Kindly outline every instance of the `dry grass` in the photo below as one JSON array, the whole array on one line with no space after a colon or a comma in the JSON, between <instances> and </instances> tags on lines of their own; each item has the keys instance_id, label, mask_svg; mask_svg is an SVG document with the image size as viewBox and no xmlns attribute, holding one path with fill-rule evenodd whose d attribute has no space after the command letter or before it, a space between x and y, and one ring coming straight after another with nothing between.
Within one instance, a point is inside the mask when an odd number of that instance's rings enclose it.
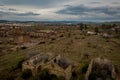
<instances>
[{"instance_id":1,"label":"dry grass","mask_svg":"<svg viewBox=\"0 0 120 80\"><path fill-rule=\"evenodd\" d=\"M80 31L76 30L71 30L73 31L70 31L71 36L67 36L60 38L58 38L51 43L48 42L44 44L34 46L25 50L21 50L17 52L13 52L6 55L0 57L0 72L4 70L10 69L11 67L16 65L18 62L20 60L26 56L26 54L30 52L31 51L45 52L49 52L57 54L60 54L71 59L71 61L74 61L72 62L83 64L86 60L86 59L82 58L82 57L85 52L89 53L89 60L88 58L87 61L90 61L91 58L96 57L101 57L99 56L105 57L109 59L116 65L117 65L117 66L120 72L120 47L119 43L120 45L120 40L118 39L109 39L109 41L105 41L107 40L105 39L100 36L96 35L92 35L88 36L80 35Z\"/></svg>"}]
</instances>

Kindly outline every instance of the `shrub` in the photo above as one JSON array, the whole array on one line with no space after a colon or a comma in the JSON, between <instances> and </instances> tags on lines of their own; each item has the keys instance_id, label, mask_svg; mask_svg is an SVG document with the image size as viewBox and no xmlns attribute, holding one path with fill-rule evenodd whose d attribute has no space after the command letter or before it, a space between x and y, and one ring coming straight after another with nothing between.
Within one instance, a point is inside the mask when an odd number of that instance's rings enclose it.
<instances>
[{"instance_id":1,"label":"shrub","mask_svg":"<svg viewBox=\"0 0 120 80\"><path fill-rule=\"evenodd\" d=\"M22 68L22 63L26 60L22 59L18 62L17 67L18 68Z\"/></svg>"},{"instance_id":2,"label":"shrub","mask_svg":"<svg viewBox=\"0 0 120 80\"><path fill-rule=\"evenodd\" d=\"M20 48L23 50L28 48L24 46Z\"/></svg>"},{"instance_id":3,"label":"shrub","mask_svg":"<svg viewBox=\"0 0 120 80\"><path fill-rule=\"evenodd\" d=\"M26 57L24 58L29 59L34 56L38 54L38 52L36 51L30 51L26 56Z\"/></svg>"},{"instance_id":4,"label":"shrub","mask_svg":"<svg viewBox=\"0 0 120 80\"><path fill-rule=\"evenodd\" d=\"M32 71L29 69L27 69L23 71L21 77L24 79L30 79L28 78L32 77Z\"/></svg>"},{"instance_id":5,"label":"shrub","mask_svg":"<svg viewBox=\"0 0 120 80\"><path fill-rule=\"evenodd\" d=\"M85 52L83 55L84 60L85 59L88 59L90 55L89 52Z\"/></svg>"},{"instance_id":6,"label":"shrub","mask_svg":"<svg viewBox=\"0 0 120 80\"><path fill-rule=\"evenodd\" d=\"M87 43L89 48L90 46L91 48L91 43L90 42Z\"/></svg>"},{"instance_id":7,"label":"shrub","mask_svg":"<svg viewBox=\"0 0 120 80\"><path fill-rule=\"evenodd\" d=\"M81 70L82 73L86 73L88 68L89 63L88 65L87 63L85 64L84 64Z\"/></svg>"},{"instance_id":8,"label":"shrub","mask_svg":"<svg viewBox=\"0 0 120 80\"><path fill-rule=\"evenodd\" d=\"M62 34L60 34L59 37L64 37L64 35Z\"/></svg>"},{"instance_id":9,"label":"shrub","mask_svg":"<svg viewBox=\"0 0 120 80\"><path fill-rule=\"evenodd\" d=\"M98 72L96 71L92 72L89 76L89 80L96 80Z\"/></svg>"},{"instance_id":10,"label":"shrub","mask_svg":"<svg viewBox=\"0 0 120 80\"><path fill-rule=\"evenodd\" d=\"M38 43L38 45L47 43L44 41L42 41Z\"/></svg>"},{"instance_id":11,"label":"shrub","mask_svg":"<svg viewBox=\"0 0 120 80\"><path fill-rule=\"evenodd\" d=\"M97 48L97 45L93 45L93 48Z\"/></svg>"},{"instance_id":12,"label":"shrub","mask_svg":"<svg viewBox=\"0 0 120 80\"><path fill-rule=\"evenodd\" d=\"M97 34L99 32L99 28L97 27L95 27L94 30Z\"/></svg>"},{"instance_id":13,"label":"shrub","mask_svg":"<svg viewBox=\"0 0 120 80\"><path fill-rule=\"evenodd\" d=\"M65 80L65 77L63 76L59 76L59 79L57 80Z\"/></svg>"},{"instance_id":14,"label":"shrub","mask_svg":"<svg viewBox=\"0 0 120 80\"><path fill-rule=\"evenodd\" d=\"M58 80L56 75L52 74L49 73L48 69L43 69L45 70L40 71L38 74L37 80Z\"/></svg>"},{"instance_id":15,"label":"shrub","mask_svg":"<svg viewBox=\"0 0 120 80\"><path fill-rule=\"evenodd\" d=\"M66 69L71 63L68 59L64 58L61 58L60 61L59 59L57 64L64 69Z\"/></svg>"},{"instance_id":16,"label":"shrub","mask_svg":"<svg viewBox=\"0 0 120 80\"><path fill-rule=\"evenodd\" d=\"M53 74L50 75L50 80L58 80L57 76Z\"/></svg>"},{"instance_id":17,"label":"shrub","mask_svg":"<svg viewBox=\"0 0 120 80\"><path fill-rule=\"evenodd\" d=\"M22 68L22 64L24 61L24 59L22 59L15 65L10 67L9 71L11 72L14 71L19 68L20 70Z\"/></svg>"},{"instance_id":18,"label":"shrub","mask_svg":"<svg viewBox=\"0 0 120 80\"><path fill-rule=\"evenodd\" d=\"M106 42L109 42L109 39L106 39Z\"/></svg>"},{"instance_id":19,"label":"shrub","mask_svg":"<svg viewBox=\"0 0 120 80\"><path fill-rule=\"evenodd\" d=\"M84 35L82 38L83 39L85 39Z\"/></svg>"},{"instance_id":20,"label":"shrub","mask_svg":"<svg viewBox=\"0 0 120 80\"><path fill-rule=\"evenodd\" d=\"M53 37L52 36L51 41L57 40Z\"/></svg>"},{"instance_id":21,"label":"shrub","mask_svg":"<svg viewBox=\"0 0 120 80\"><path fill-rule=\"evenodd\" d=\"M72 73L72 77L74 78L77 77L77 72L74 70Z\"/></svg>"},{"instance_id":22,"label":"shrub","mask_svg":"<svg viewBox=\"0 0 120 80\"><path fill-rule=\"evenodd\" d=\"M84 74L80 74L78 78L78 80L85 80L85 75ZM76 80L75 78L74 80Z\"/></svg>"},{"instance_id":23,"label":"shrub","mask_svg":"<svg viewBox=\"0 0 120 80\"><path fill-rule=\"evenodd\" d=\"M78 68L80 69L76 68L72 71L72 76L70 80L86 80L84 79L85 75L85 74L82 73L81 68L82 67Z\"/></svg>"}]
</instances>

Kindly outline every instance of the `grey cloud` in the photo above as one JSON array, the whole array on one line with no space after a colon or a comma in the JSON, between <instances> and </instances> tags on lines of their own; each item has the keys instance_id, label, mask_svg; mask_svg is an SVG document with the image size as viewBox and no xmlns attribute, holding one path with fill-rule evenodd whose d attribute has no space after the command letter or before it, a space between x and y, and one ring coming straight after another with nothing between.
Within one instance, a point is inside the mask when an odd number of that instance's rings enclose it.
<instances>
[{"instance_id":1,"label":"grey cloud","mask_svg":"<svg viewBox=\"0 0 120 80\"><path fill-rule=\"evenodd\" d=\"M5 16L12 16L10 15L15 16L34 16L41 15L36 13L31 12L21 13L10 12L6 12L0 11L0 16L4 17Z\"/></svg>"},{"instance_id":2,"label":"grey cloud","mask_svg":"<svg viewBox=\"0 0 120 80\"><path fill-rule=\"evenodd\" d=\"M3 18L10 15L10 13L0 11L0 18Z\"/></svg>"},{"instance_id":3,"label":"grey cloud","mask_svg":"<svg viewBox=\"0 0 120 80\"><path fill-rule=\"evenodd\" d=\"M3 20L19 20L17 21L21 20L19 21L24 21L37 20L36 17L38 16L20 16L16 15L19 13L6 12L4 12L0 11L0 19Z\"/></svg>"},{"instance_id":4,"label":"grey cloud","mask_svg":"<svg viewBox=\"0 0 120 80\"><path fill-rule=\"evenodd\" d=\"M101 4L101 2L90 2L90 4Z\"/></svg>"},{"instance_id":5,"label":"grey cloud","mask_svg":"<svg viewBox=\"0 0 120 80\"><path fill-rule=\"evenodd\" d=\"M2 0L0 1L7 5L18 5L22 6L23 5L27 6L31 6L43 8L47 8L52 7L56 5L58 4L56 3L60 4L66 2L65 0ZM71 0L67 0L69 1Z\"/></svg>"},{"instance_id":6,"label":"grey cloud","mask_svg":"<svg viewBox=\"0 0 120 80\"><path fill-rule=\"evenodd\" d=\"M36 13L31 12L27 12L25 13L16 13L17 16L36 16L41 15Z\"/></svg>"},{"instance_id":7,"label":"grey cloud","mask_svg":"<svg viewBox=\"0 0 120 80\"><path fill-rule=\"evenodd\" d=\"M76 15L85 14L83 13L88 11L88 8L83 5L75 6L65 5L66 8L58 11L55 13L61 14L65 14Z\"/></svg>"},{"instance_id":8,"label":"grey cloud","mask_svg":"<svg viewBox=\"0 0 120 80\"><path fill-rule=\"evenodd\" d=\"M5 6L2 4L0 4L0 6Z\"/></svg>"},{"instance_id":9,"label":"grey cloud","mask_svg":"<svg viewBox=\"0 0 120 80\"><path fill-rule=\"evenodd\" d=\"M107 15L112 16L110 17L104 17L106 18L103 17L102 19L107 19L111 18L109 19L114 18L120 18L120 6L115 7L111 6L111 7L106 6L96 7L89 7L84 5L74 6L69 6L71 5L67 6L69 5L65 6L67 8L58 11L55 13L60 14L64 14L68 15L66 14L73 15L78 15L82 16L83 15L87 17L88 16L93 16L94 19L95 16L88 13L96 13L96 15L99 14L101 13ZM96 20L98 17L96 16Z\"/></svg>"},{"instance_id":10,"label":"grey cloud","mask_svg":"<svg viewBox=\"0 0 120 80\"><path fill-rule=\"evenodd\" d=\"M12 11L18 11L16 9L10 8L7 10Z\"/></svg>"},{"instance_id":11,"label":"grey cloud","mask_svg":"<svg viewBox=\"0 0 120 80\"><path fill-rule=\"evenodd\" d=\"M112 4L120 4L120 2L112 2Z\"/></svg>"},{"instance_id":12,"label":"grey cloud","mask_svg":"<svg viewBox=\"0 0 120 80\"><path fill-rule=\"evenodd\" d=\"M18 11L16 9L12 8L10 8L0 7L0 11L9 11L7 12L12 11Z\"/></svg>"},{"instance_id":13,"label":"grey cloud","mask_svg":"<svg viewBox=\"0 0 120 80\"><path fill-rule=\"evenodd\" d=\"M0 12L1 10L0 14L3 15L9 15L22 16L35 16L40 15L40 14L32 12L19 13L16 12L19 11L13 8L0 8Z\"/></svg>"},{"instance_id":14,"label":"grey cloud","mask_svg":"<svg viewBox=\"0 0 120 80\"><path fill-rule=\"evenodd\" d=\"M90 12L103 13L110 15L114 15L115 14L120 13L120 6L116 7L109 7L105 6L101 7L97 7L91 8L83 5L75 6L70 6L70 5L65 8L65 9L57 11L56 13L62 14L66 14L79 15L87 13L85 12Z\"/></svg>"}]
</instances>

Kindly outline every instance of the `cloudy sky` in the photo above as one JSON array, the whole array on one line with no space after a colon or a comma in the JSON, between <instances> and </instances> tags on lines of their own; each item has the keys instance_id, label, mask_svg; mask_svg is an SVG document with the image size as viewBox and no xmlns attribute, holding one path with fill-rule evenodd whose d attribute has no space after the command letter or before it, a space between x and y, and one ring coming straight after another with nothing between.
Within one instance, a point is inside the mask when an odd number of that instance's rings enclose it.
<instances>
[{"instance_id":1,"label":"cloudy sky","mask_svg":"<svg viewBox=\"0 0 120 80\"><path fill-rule=\"evenodd\" d=\"M64 21L62 20L67 21L120 21L120 0L0 0L0 20L12 20L29 21Z\"/></svg>"}]
</instances>

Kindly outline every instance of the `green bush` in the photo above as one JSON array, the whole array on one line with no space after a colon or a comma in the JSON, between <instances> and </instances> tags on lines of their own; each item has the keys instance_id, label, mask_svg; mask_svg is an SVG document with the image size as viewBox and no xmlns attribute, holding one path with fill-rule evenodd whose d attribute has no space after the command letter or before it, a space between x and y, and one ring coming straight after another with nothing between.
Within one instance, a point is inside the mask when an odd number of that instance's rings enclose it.
<instances>
[{"instance_id":1,"label":"green bush","mask_svg":"<svg viewBox=\"0 0 120 80\"><path fill-rule=\"evenodd\" d=\"M106 39L106 42L109 42L109 39Z\"/></svg>"},{"instance_id":2,"label":"green bush","mask_svg":"<svg viewBox=\"0 0 120 80\"><path fill-rule=\"evenodd\" d=\"M85 64L84 64L81 70L82 73L86 73L86 72L88 68L89 63L88 65L87 63Z\"/></svg>"},{"instance_id":3,"label":"green bush","mask_svg":"<svg viewBox=\"0 0 120 80\"><path fill-rule=\"evenodd\" d=\"M95 27L94 30L97 34L99 32L99 28L97 27Z\"/></svg>"},{"instance_id":4,"label":"green bush","mask_svg":"<svg viewBox=\"0 0 120 80\"><path fill-rule=\"evenodd\" d=\"M92 44L90 42L87 43L89 48L90 47L91 47Z\"/></svg>"},{"instance_id":5,"label":"green bush","mask_svg":"<svg viewBox=\"0 0 120 80\"><path fill-rule=\"evenodd\" d=\"M77 72L74 70L72 73L72 77L77 77Z\"/></svg>"},{"instance_id":6,"label":"green bush","mask_svg":"<svg viewBox=\"0 0 120 80\"><path fill-rule=\"evenodd\" d=\"M27 69L23 71L21 77L26 80L26 79L30 79L28 78L32 77L32 71L29 69Z\"/></svg>"},{"instance_id":7,"label":"green bush","mask_svg":"<svg viewBox=\"0 0 120 80\"><path fill-rule=\"evenodd\" d=\"M58 80L56 75L52 74L49 73L48 69L43 69L45 70L40 71L38 74L37 80Z\"/></svg>"},{"instance_id":8,"label":"green bush","mask_svg":"<svg viewBox=\"0 0 120 80\"><path fill-rule=\"evenodd\" d=\"M63 76L59 76L59 79L57 80L65 80L65 77Z\"/></svg>"},{"instance_id":9,"label":"green bush","mask_svg":"<svg viewBox=\"0 0 120 80\"><path fill-rule=\"evenodd\" d=\"M88 78L90 79L88 80L96 80L98 73L99 72L95 71L91 73Z\"/></svg>"},{"instance_id":10,"label":"green bush","mask_svg":"<svg viewBox=\"0 0 120 80\"><path fill-rule=\"evenodd\" d=\"M21 69L22 68L22 64L24 60L25 59L21 59L18 63L13 66L13 64L9 69L8 68L9 72L15 71L17 69Z\"/></svg>"},{"instance_id":11,"label":"green bush","mask_svg":"<svg viewBox=\"0 0 120 80\"><path fill-rule=\"evenodd\" d=\"M97 45L93 45L93 48L97 48Z\"/></svg>"},{"instance_id":12,"label":"green bush","mask_svg":"<svg viewBox=\"0 0 120 80\"><path fill-rule=\"evenodd\" d=\"M86 80L84 79L85 77L85 72L84 74L81 70L81 66L79 69L77 68L74 69L72 73L72 76L70 80Z\"/></svg>"},{"instance_id":13,"label":"green bush","mask_svg":"<svg viewBox=\"0 0 120 80\"><path fill-rule=\"evenodd\" d=\"M22 59L17 63L17 68L22 68L22 63L26 60Z\"/></svg>"},{"instance_id":14,"label":"green bush","mask_svg":"<svg viewBox=\"0 0 120 80\"><path fill-rule=\"evenodd\" d=\"M20 48L23 50L28 48L24 46Z\"/></svg>"},{"instance_id":15,"label":"green bush","mask_svg":"<svg viewBox=\"0 0 120 80\"><path fill-rule=\"evenodd\" d=\"M48 77L50 77L50 80L58 80L56 75L52 74Z\"/></svg>"}]
</instances>

